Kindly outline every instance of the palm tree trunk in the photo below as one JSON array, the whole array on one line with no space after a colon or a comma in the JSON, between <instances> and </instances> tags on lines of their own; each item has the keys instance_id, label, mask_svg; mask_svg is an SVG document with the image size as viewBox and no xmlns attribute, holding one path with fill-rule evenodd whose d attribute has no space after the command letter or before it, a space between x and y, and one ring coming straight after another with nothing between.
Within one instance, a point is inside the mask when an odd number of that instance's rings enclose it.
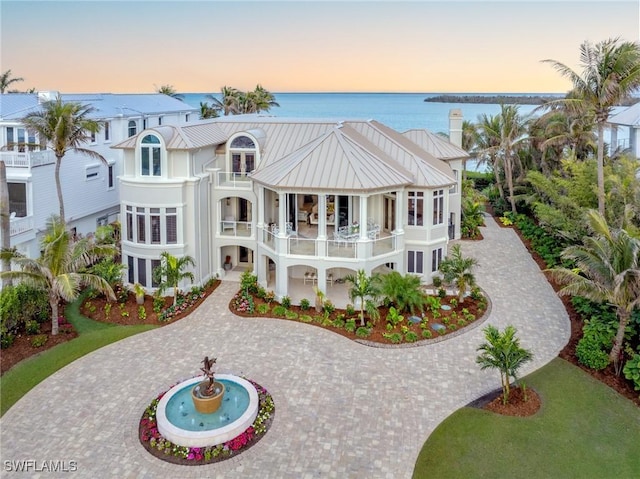
<instances>
[{"instance_id":1,"label":"palm tree trunk","mask_svg":"<svg viewBox=\"0 0 640 479\"><path fill-rule=\"evenodd\" d=\"M6 173L6 166L4 161L0 161L0 231L1 241L0 248L5 249L10 248L10 212L8 188ZM3 259L0 267L0 271L9 271L11 268L11 261L7 259ZM13 283L10 278L5 278L2 282L2 287L9 286Z\"/></svg>"},{"instance_id":2,"label":"palm tree trunk","mask_svg":"<svg viewBox=\"0 0 640 479\"><path fill-rule=\"evenodd\" d=\"M60 170L62 158L57 156L56 155L55 178L58 198L59 204L59 212L60 218L63 224L66 224L64 207L62 190L60 176Z\"/></svg>"},{"instance_id":3,"label":"palm tree trunk","mask_svg":"<svg viewBox=\"0 0 640 479\"><path fill-rule=\"evenodd\" d=\"M597 161L597 172L598 194L598 211L603 217L605 214L605 199L604 176L604 126L602 122L598 122L598 138Z\"/></svg>"},{"instance_id":4,"label":"palm tree trunk","mask_svg":"<svg viewBox=\"0 0 640 479\"><path fill-rule=\"evenodd\" d=\"M509 198L512 212L515 214L517 213L515 203L514 197L513 174L513 168L511 156L507 155L505 158L504 164L505 170L505 174L509 191Z\"/></svg>"},{"instance_id":5,"label":"palm tree trunk","mask_svg":"<svg viewBox=\"0 0 640 479\"><path fill-rule=\"evenodd\" d=\"M51 334L54 336L58 334L58 297L53 297L50 293L49 298L49 302L52 312L51 320L52 322L52 330Z\"/></svg>"},{"instance_id":6,"label":"palm tree trunk","mask_svg":"<svg viewBox=\"0 0 640 479\"><path fill-rule=\"evenodd\" d=\"M499 192L500 198L504 199L504 193L500 177L499 172L497 161L493 161L493 168L496 184L497 187Z\"/></svg>"},{"instance_id":7,"label":"palm tree trunk","mask_svg":"<svg viewBox=\"0 0 640 479\"><path fill-rule=\"evenodd\" d=\"M178 287L176 284L174 287L174 293L173 304L174 306L178 303L177 302Z\"/></svg>"},{"instance_id":8,"label":"palm tree trunk","mask_svg":"<svg viewBox=\"0 0 640 479\"><path fill-rule=\"evenodd\" d=\"M630 318L630 313L623 308L617 308L617 315L619 320L619 324L612 348L609 357L610 362L616 364L619 359L620 353L622 349L622 346L624 339L625 330Z\"/></svg>"}]
</instances>

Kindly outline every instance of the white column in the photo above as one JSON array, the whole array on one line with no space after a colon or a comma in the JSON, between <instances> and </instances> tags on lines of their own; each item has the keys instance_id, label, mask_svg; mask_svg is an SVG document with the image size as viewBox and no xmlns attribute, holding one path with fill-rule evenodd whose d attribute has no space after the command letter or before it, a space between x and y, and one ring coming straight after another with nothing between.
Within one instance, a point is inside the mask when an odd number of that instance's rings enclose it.
<instances>
[{"instance_id":1,"label":"white column","mask_svg":"<svg viewBox=\"0 0 640 479\"><path fill-rule=\"evenodd\" d=\"M396 213L395 215L396 219L396 223L395 228L396 233L403 233L403 228L406 221L406 196L404 190L398 190L396 193L395 209Z\"/></svg>"},{"instance_id":2,"label":"white column","mask_svg":"<svg viewBox=\"0 0 640 479\"><path fill-rule=\"evenodd\" d=\"M367 203L368 197L364 195L359 195L359 209L360 221L359 234L361 240L367 239Z\"/></svg>"},{"instance_id":3,"label":"white column","mask_svg":"<svg viewBox=\"0 0 640 479\"><path fill-rule=\"evenodd\" d=\"M327 214L326 195L322 194L318 194L318 239L326 240L326 229L327 225L326 222Z\"/></svg>"},{"instance_id":4,"label":"white column","mask_svg":"<svg viewBox=\"0 0 640 479\"><path fill-rule=\"evenodd\" d=\"M262 185L258 185L257 196L257 209L256 214L257 224L257 228L262 228L265 222L264 218L264 214L265 208L264 208L266 200L265 195L265 190Z\"/></svg>"},{"instance_id":5,"label":"white column","mask_svg":"<svg viewBox=\"0 0 640 479\"><path fill-rule=\"evenodd\" d=\"M286 236L286 201L287 197L286 193L278 193L278 218L279 236L284 237Z\"/></svg>"}]
</instances>

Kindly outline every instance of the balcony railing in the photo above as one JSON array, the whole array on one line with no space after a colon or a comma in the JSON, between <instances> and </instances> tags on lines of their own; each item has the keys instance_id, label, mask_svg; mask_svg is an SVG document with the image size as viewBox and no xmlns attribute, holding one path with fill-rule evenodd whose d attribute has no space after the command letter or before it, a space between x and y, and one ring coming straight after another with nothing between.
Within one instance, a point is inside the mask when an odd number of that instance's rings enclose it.
<instances>
[{"instance_id":1,"label":"balcony railing","mask_svg":"<svg viewBox=\"0 0 640 479\"><path fill-rule=\"evenodd\" d=\"M252 233L252 226L251 222L247 221L224 220L220 222L220 231L222 236L231 236L250 237Z\"/></svg>"},{"instance_id":2,"label":"balcony railing","mask_svg":"<svg viewBox=\"0 0 640 479\"><path fill-rule=\"evenodd\" d=\"M34 229L33 216L27 216L23 217L12 218L10 221L10 236L14 236Z\"/></svg>"},{"instance_id":3,"label":"balcony railing","mask_svg":"<svg viewBox=\"0 0 640 479\"><path fill-rule=\"evenodd\" d=\"M280 237L264 228L260 236L263 244L274 251L290 255L302 256L357 259L366 259L397 252L397 239L396 235L385 236L374 240L366 239L356 239L352 241L339 241L330 239L320 240L316 238L301 238L296 236Z\"/></svg>"},{"instance_id":4,"label":"balcony railing","mask_svg":"<svg viewBox=\"0 0 640 479\"><path fill-rule=\"evenodd\" d=\"M4 161L6 167L25 168L30 168L55 163L55 156L51 150L43 150L45 151L22 152L15 152L11 151L5 152L0 152L0 160Z\"/></svg>"},{"instance_id":5,"label":"balcony railing","mask_svg":"<svg viewBox=\"0 0 640 479\"><path fill-rule=\"evenodd\" d=\"M252 183L249 176L246 174L236 172L228 171L216 171L216 185L223 188L244 189L252 189Z\"/></svg>"}]
</instances>

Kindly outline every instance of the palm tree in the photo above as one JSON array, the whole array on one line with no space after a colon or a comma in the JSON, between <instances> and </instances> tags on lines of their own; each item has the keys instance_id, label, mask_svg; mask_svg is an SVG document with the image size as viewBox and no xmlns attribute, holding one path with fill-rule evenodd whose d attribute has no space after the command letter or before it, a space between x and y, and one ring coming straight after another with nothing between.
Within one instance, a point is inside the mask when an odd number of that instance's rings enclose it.
<instances>
[{"instance_id":1,"label":"palm tree","mask_svg":"<svg viewBox=\"0 0 640 479\"><path fill-rule=\"evenodd\" d=\"M482 114L478 118L478 123L476 129L476 143L478 164L488 163L493 171L500 198L504 199L504 194L501 176L502 167L498 153L498 147L500 143L500 119L498 116Z\"/></svg>"},{"instance_id":2,"label":"palm tree","mask_svg":"<svg viewBox=\"0 0 640 479\"><path fill-rule=\"evenodd\" d=\"M208 102L200 102L200 119L205 119L216 118L219 116L217 108L213 106L210 106Z\"/></svg>"},{"instance_id":3,"label":"palm tree","mask_svg":"<svg viewBox=\"0 0 640 479\"><path fill-rule=\"evenodd\" d=\"M553 278L565 287L559 290L559 295L574 295L581 296L596 302L603 302L613 305L619 322L613 345L608 359L617 366L621 354L625 331L630 319L632 311L640 305L640 239L633 237L624 229L611 229L602 215L592 209L588 215L591 228L596 236L583 238L583 245L568 246L562 253L563 258L575 262L577 269L555 268L549 270Z\"/></svg>"},{"instance_id":4,"label":"palm tree","mask_svg":"<svg viewBox=\"0 0 640 479\"><path fill-rule=\"evenodd\" d=\"M166 84L159 87L156 87L156 92L160 94L163 94L182 101L184 100L184 96L182 94L178 93L174 86L169 84Z\"/></svg>"},{"instance_id":5,"label":"palm tree","mask_svg":"<svg viewBox=\"0 0 640 479\"><path fill-rule=\"evenodd\" d=\"M228 116L230 114L236 114L240 113L240 108L239 101L241 92L233 87L223 86L221 89L221 100L211 95L207 95L207 98L212 101L215 109L223 112L224 116Z\"/></svg>"},{"instance_id":6,"label":"palm tree","mask_svg":"<svg viewBox=\"0 0 640 479\"><path fill-rule=\"evenodd\" d=\"M440 264L439 270L443 273L443 278L445 282L451 284L455 283L458 290L459 302L461 305L464 301L464 296L466 292L467 286L475 286L475 277L472 272L473 267L479 264L475 258L463 258L460 245L456 243L452 248L451 252Z\"/></svg>"},{"instance_id":7,"label":"palm tree","mask_svg":"<svg viewBox=\"0 0 640 479\"><path fill-rule=\"evenodd\" d=\"M510 393L510 377L517 383L517 372L525 363L531 361L533 357L532 353L519 345L519 339L515 337L516 329L510 325L506 327L502 334L496 327L489 325L483 329L486 341L476 349L482 353L476 358L476 363L479 364L482 370L490 368L499 370L501 378L501 384L503 391L503 404L507 404Z\"/></svg>"},{"instance_id":8,"label":"palm tree","mask_svg":"<svg viewBox=\"0 0 640 479\"><path fill-rule=\"evenodd\" d=\"M21 81L24 81L24 79L20 77L11 78L12 74L10 69L0 75L0 93L5 93L10 84Z\"/></svg>"},{"instance_id":9,"label":"palm tree","mask_svg":"<svg viewBox=\"0 0 640 479\"><path fill-rule=\"evenodd\" d=\"M0 277L17 279L47 292L51 309L52 335L58 334L58 305L61 300L73 301L77 298L83 287L90 287L101 293L106 294L109 299L115 300L114 292L108 282L99 276L90 273L88 268L102 258L114 256L117 252L116 248L112 245L99 245L86 238L74 242L71 238L70 232L66 230L66 226L57 216L52 216L47 225L47 231L41 243L42 253L39 259L30 259L13 250L3 250L0 254L1 258L12 260L21 270L7 271L0 273Z\"/></svg>"},{"instance_id":10,"label":"palm tree","mask_svg":"<svg viewBox=\"0 0 640 479\"><path fill-rule=\"evenodd\" d=\"M411 274L403 275L396 271L393 271L379 277L379 295L385 297L389 303L394 305L400 312L408 311L414 314L418 311L421 311L427 301L425 295L421 289L421 281L420 277Z\"/></svg>"},{"instance_id":11,"label":"palm tree","mask_svg":"<svg viewBox=\"0 0 640 479\"><path fill-rule=\"evenodd\" d=\"M158 290L161 295L167 288L173 288L174 292L174 297L173 304L177 304L178 289L180 281L187 278L194 282L194 275L189 271L185 271L186 266L195 266L194 259L188 255L178 258L165 251L161 253L161 262L160 266L154 269L153 274L155 280L159 283Z\"/></svg>"},{"instance_id":12,"label":"palm tree","mask_svg":"<svg viewBox=\"0 0 640 479\"><path fill-rule=\"evenodd\" d=\"M363 269L359 269L356 275L349 275L344 278L348 283L352 283L348 293L350 300L355 303L359 299L360 311L360 325L364 326L364 312L365 309L374 323L379 317L379 312L375 302L379 296L379 292L376 286L378 280L376 276L369 277Z\"/></svg>"},{"instance_id":13,"label":"palm tree","mask_svg":"<svg viewBox=\"0 0 640 479\"><path fill-rule=\"evenodd\" d=\"M90 141L90 134L98 132L101 127L100 123L88 117L96 110L92 107L73 102L64 103L59 95L55 100L49 101L42 105L42 110L29 114L21 120L25 127L36 132L39 136L41 141L46 141L47 145L52 149L56 157L55 178L59 204L59 214L61 223L65 224L65 214L60 173L60 168L65 154L70 150L99 160L106 164L106 158L94 151L80 146Z\"/></svg>"},{"instance_id":14,"label":"palm tree","mask_svg":"<svg viewBox=\"0 0 640 479\"><path fill-rule=\"evenodd\" d=\"M583 42L580 47L580 61L582 68L582 76L563 63L549 59L542 61L550 64L563 76L568 78L572 84L571 96L563 100L558 100L569 107L576 106L587 109L595 119L598 135L597 159L598 165L598 210L603 217L605 212L604 163L604 129L613 108L615 106L628 97L640 87L640 43L634 42L622 41L618 38L610 38L594 45L587 41Z\"/></svg>"},{"instance_id":15,"label":"palm tree","mask_svg":"<svg viewBox=\"0 0 640 479\"><path fill-rule=\"evenodd\" d=\"M272 107L277 107L281 106L275 101L275 96L271 93L258 84L252 93L254 100L253 111L251 112L259 113L262 111L268 112Z\"/></svg>"}]
</instances>

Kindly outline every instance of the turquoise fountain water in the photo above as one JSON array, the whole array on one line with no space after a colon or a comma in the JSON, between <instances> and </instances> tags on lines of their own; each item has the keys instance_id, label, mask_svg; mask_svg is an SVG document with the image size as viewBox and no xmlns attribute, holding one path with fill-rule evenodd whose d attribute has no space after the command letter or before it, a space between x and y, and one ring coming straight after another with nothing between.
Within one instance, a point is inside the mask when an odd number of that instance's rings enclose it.
<instances>
[{"instance_id":1,"label":"turquoise fountain water","mask_svg":"<svg viewBox=\"0 0 640 479\"><path fill-rule=\"evenodd\" d=\"M201 447L212 446L226 442L236 437L246 430L254 421L257 415L259 406L259 399L255 387L249 382L242 378L227 374L216 374L215 380L224 384L226 389L221 406L216 412L209 414L202 414L196 411L191 398L191 389L206 378L204 376L190 379L179 384L170 389L162 398L158 404L156 418L159 432L167 439L175 444L190 447Z\"/></svg>"}]
</instances>

